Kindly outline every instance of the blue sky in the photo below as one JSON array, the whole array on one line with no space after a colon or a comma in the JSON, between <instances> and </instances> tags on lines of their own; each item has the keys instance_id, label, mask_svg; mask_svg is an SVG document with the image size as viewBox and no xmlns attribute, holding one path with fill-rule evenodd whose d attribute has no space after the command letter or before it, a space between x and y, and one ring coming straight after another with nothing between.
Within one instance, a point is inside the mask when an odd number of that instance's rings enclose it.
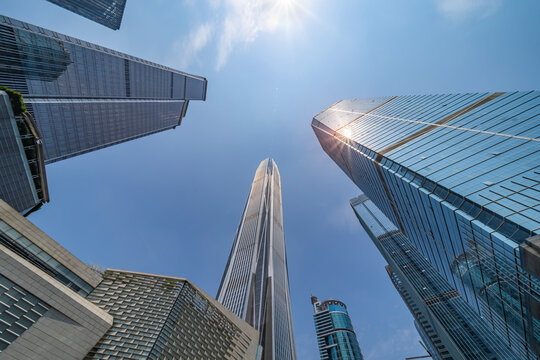
<instances>
[{"instance_id":1,"label":"blue sky","mask_svg":"<svg viewBox=\"0 0 540 360\"><path fill-rule=\"evenodd\" d=\"M298 0L278 5L268 0L128 0L120 31L112 31L43 0L5 1L2 14L208 78L207 102L191 102L187 117L179 128L53 164L47 168L52 201L29 219L85 262L115 268L186 277L215 296L255 170L262 159L272 156L280 167L293 316L298 359L318 359L309 293L323 299L336 298L346 302L366 359L398 359L423 354L411 316L386 275L384 261L355 218L347 202L360 192L322 150L309 126L313 116L340 99L410 94L540 89L540 3L533 0L470 0L348 1Z\"/></svg>"}]
</instances>

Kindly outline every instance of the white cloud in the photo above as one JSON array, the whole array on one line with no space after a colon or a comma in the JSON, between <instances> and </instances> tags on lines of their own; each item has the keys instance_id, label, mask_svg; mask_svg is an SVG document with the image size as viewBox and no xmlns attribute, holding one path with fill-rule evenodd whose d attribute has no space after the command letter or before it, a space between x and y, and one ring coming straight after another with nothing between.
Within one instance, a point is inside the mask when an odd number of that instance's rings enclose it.
<instances>
[{"instance_id":1,"label":"white cloud","mask_svg":"<svg viewBox=\"0 0 540 360\"><path fill-rule=\"evenodd\" d=\"M199 52L210 42L214 42L217 48L216 69L221 69L226 63L231 54L237 47L246 45L255 41L260 34L273 32L283 26L289 26L292 19L297 17L302 9L301 3L307 0L206 0L210 7L217 13L221 15L201 26L189 34L185 40L179 43L175 52L181 55L181 61L185 66L195 60Z\"/></svg>"},{"instance_id":2,"label":"white cloud","mask_svg":"<svg viewBox=\"0 0 540 360\"><path fill-rule=\"evenodd\" d=\"M183 68L193 61L201 50L208 44L211 39L213 32L213 24L209 23L204 23L206 24L201 25L191 32L190 33L187 38L182 41L178 42L174 44L174 52L180 55L181 67Z\"/></svg>"},{"instance_id":3,"label":"white cloud","mask_svg":"<svg viewBox=\"0 0 540 360\"><path fill-rule=\"evenodd\" d=\"M459 20L469 16L476 15L482 17L489 16L495 12L501 4L502 0L437 0L437 6L439 11L445 16L454 20Z\"/></svg>"}]
</instances>

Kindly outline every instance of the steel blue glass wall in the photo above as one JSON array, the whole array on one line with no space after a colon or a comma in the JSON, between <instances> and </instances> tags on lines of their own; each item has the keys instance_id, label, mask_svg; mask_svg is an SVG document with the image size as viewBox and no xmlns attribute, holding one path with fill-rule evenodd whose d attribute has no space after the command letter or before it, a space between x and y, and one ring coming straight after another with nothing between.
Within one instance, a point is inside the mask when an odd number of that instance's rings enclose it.
<instances>
[{"instance_id":1,"label":"steel blue glass wall","mask_svg":"<svg viewBox=\"0 0 540 360\"><path fill-rule=\"evenodd\" d=\"M332 299L321 302L319 302L317 298L312 296L311 300L314 308L314 320L321 360L364 360L345 304L340 301Z\"/></svg>"},{"instance_id":2,"label":"steel blue glass wall","mask_svg":"<svg viewBox=\"0 0 540 360\"><path fill-rule=\"evenodd\" d=\"M46 0L84 17L108 27L114 30L118 30L120 27L124 10L126 4L126 0Z\"/></svg>"},{"instance_id":3,"label":"steel blue glass wall","mask_svg":"<svg viewBox=\"0 0 540 360\"><path fill-rule=\"evenodd\" d=\"M363 195L351 200L351 205L360 222L389 265L396 274L402 288L411 298L411 302L415 304L418 312L422 313L428 323L432 325L446 351L446 358L466 360L475 359L520 359L505 343L502 338L495 334L484 320L469 305L463 298L443 277L439 272L414 246L367 196Z\"/></svg>"},{"instance_id":4,"label":"steel blue glass wall","mask_svg":"<svg viewBox=\"0 0 540 360\"><path fill-rule=\"evenodd\" d=\"M535 359L540 352L540 308L538 258L536 235L540 232L540 164L538 154L540 147L540 92L527 92L407 96L341 101L319 114L313 119L312 126L324 150L437 269L442 275L523 359Z\"/></svg>"},{"instance_id":5,"label":"steel blue glass wall","mask_svg":"<svg viewBox=\"0 0 540 360\"><path fill-rule=\"evenodd\" d=\"M256 172L234 241L216 299L260 332L259 344L263 347L262 360L296 360L296 354L293 331L283 223L280 175L276 164L271 158L261 162Z\"/></svg>"},{"instance_id":6,"label":"steel blue glass wall","mask_svg":"<svg viewBox=\"0 0 540 360\"><path fill-rule=\"evenodd\" d=\"M393 284L414 317L414 324L428 352L434 360L452 359L451 355L438 335L433 326L430 322L428 317L422 312L397 275L390 266L385 266L387 272Z\"/></svg>"},{"instance_id":7,"label":"steel blue glass wall","mask_svg":"<svg viewBox=\"0 0 540 360\"><path fill-rule=\"evenodd\" d=\"M206 79L188 74L74 38L0 15L0 84L19 92L23 95L28 111L32 114L43 137L45 161L49 163L161 131L174 128L179 125L186 112L190 100L204 100L206 95Z\"/></svg>"}]
</instances>

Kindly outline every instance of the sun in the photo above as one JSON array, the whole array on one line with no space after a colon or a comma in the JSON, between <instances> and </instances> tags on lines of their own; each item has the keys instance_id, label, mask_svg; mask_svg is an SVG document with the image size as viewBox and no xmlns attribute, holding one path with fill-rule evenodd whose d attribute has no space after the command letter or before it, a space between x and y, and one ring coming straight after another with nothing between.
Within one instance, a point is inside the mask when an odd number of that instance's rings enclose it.
<instances>
[{"instance_id":1,"label":"sun","mask_svg":"<svg viewBox=\"0 0 540 360\"><path fill-rule=\"evenodd\" d=\"M281 27L289 30L292 26L296 25L300 22L300 18L305 8L303 3L307 0L274 0L269 21L275 28Z\"/></svg>"}]
</instances>

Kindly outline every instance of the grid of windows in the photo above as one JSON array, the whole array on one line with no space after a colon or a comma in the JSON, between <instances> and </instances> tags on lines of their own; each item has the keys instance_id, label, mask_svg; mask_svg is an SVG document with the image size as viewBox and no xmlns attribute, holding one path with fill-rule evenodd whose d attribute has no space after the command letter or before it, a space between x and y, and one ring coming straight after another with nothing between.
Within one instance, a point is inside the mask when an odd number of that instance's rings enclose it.
<instances>
[{"instance_id":1,"label":"grid of windows","mask_svg":"<svg viewBox=\"0 0 540 360\"><path fill-rule=\"evenodd\" d=\"M328 300L323 302L314 301L314 318L317 337L321 360L364 360L349 316L346 307L342 302L335 300Z\"/></svg>"},{"instance_id":2,"label":"grid of windows","mask_svg":"<svg viewBox=\"0 0 540 360\"><path fill-rule=\"evenodd\" d=\"M103 280L87 298L105 310L114 317L114 324L96 346L89 353L85 359L108 359L112 358L133 359L203 359L216 360L227 359L236 360L245 359L249 348L257 340L250 338L249 334L243 332L204 296L188 282L182 279L112 270L106 270Z\"/></svg>"},{"instance_id":3,"label":"grid of windows","mask_svg":"<svg viewBox=\"0 0 540 360\"><path fill-rule=\"evenodd\" d=\"M0 83L22 93L28 110L32 114L43 137L45 162L49 163L178 126L186 112L188 100L204 100L206 93L206 80L201 78L60 34L0 15L0 46L1 50L0 73Z\"/></svg>"},{"instance_id":4,"label":"grid of windows","mask_svg":"<svg viewBox=\"0 0 540 360\"><path fill-rule=\"evenodd\" d=\"M7 278L0 274L0 353L6 348L44 315L48 310L50 306L18 286Z\"/></svg>"},{"instance_id":5,"label":"grid of windows","mask_svg":"<svg viewBox=\"0 0 540 360\"><path fill-rule=\"evenodd\" d=\"M395 97L370 108L371 100L342 101L316 116L312 125L324 149L414 245L438 270L443 277L463 296L476 311L487 319L494 330L523 358L536 358L533 348L539 349L540 331L538 319L529 309L536 307L540 300L538 279L521 267L520 244L540 231L540 166L538 162L540 119L540 92L500 93L411 96Z\"/></svg>"},{"instance_id":6,"label":"grid of windows","mask_svg":"<svg viewBox=\"0 0 540 360\"><path fill-rule=\"evenodd\" d=\"M260 342L264 353L263 360L296 360L296 354L292 324L288 276L282 214L280 175L276 163L271 159L265 159L259 166L256 173L218 292L217 300L260 331Z\"/></svg>"},{"instance_id":7,"label":"grid of windows","mask_svg":"<svg viewBox=\"0 0 540 360\"><path fill-rule=\"evenodd\" d=\"M92 286L83 280L36 245L6 223L0 219L0 244L4 245L47 273L74 291L83 296L87 295L93 290Z\"/></svg>"},{"instance_id":8,"label":"grid of windows","mask_svg":"<svg viewBox=\"0 0 540 360\"><path fill-rule=\"evenodd\" d=\"M409 309L415 320L414 324L424 343L433 359L438 360L452 360L452 357L439 337L432 324L431 325L430 317L425 315L420 309L413 298L409 293L396 273L392 270L390 266L386 266L386 269L391 280L397 290Z\"/></svg>"},{"instance_id":9,"label":"grid of windows","mask_svg":"<svg viewBox=\"0 0 540 360\"><path fill-rule=\"evenodd\" d=\"M120 28L124 10L126 4L126 0L46 0L96 22L115 30Z\"/></svg>"},{"instance_id":10,"label":"grid of windows","mask_svg":"<svg viewBox=\"0 0 540 360\"><path fill-rule=\"evenodd\" d=\"M362 224L379 250L401 281L401 285L408 291L419 310L428 316L437 333L452 357L475 360L488 359L521 359L504 343L502 339L491 331L488 324L469 306L463 298L441 275L401 232L392 227L388 230L379 219L384 219L385 215L365 196L351 201L355 213Z\"/></svg>"},{"instance_id":11,"label":"grid of windows","mask_svg":"<svg viewBox=\"0 0 540 360\"><path fill-rule=\"evenodd\" d=\"M0 98L0 155L0 191L0 197L7 202L13 207L19 211L23 211L33 207L40 201L36 190L23 145L17 122L11 110L11 106L7 95L3 94Z\"/></svg>"}]
</instances>

